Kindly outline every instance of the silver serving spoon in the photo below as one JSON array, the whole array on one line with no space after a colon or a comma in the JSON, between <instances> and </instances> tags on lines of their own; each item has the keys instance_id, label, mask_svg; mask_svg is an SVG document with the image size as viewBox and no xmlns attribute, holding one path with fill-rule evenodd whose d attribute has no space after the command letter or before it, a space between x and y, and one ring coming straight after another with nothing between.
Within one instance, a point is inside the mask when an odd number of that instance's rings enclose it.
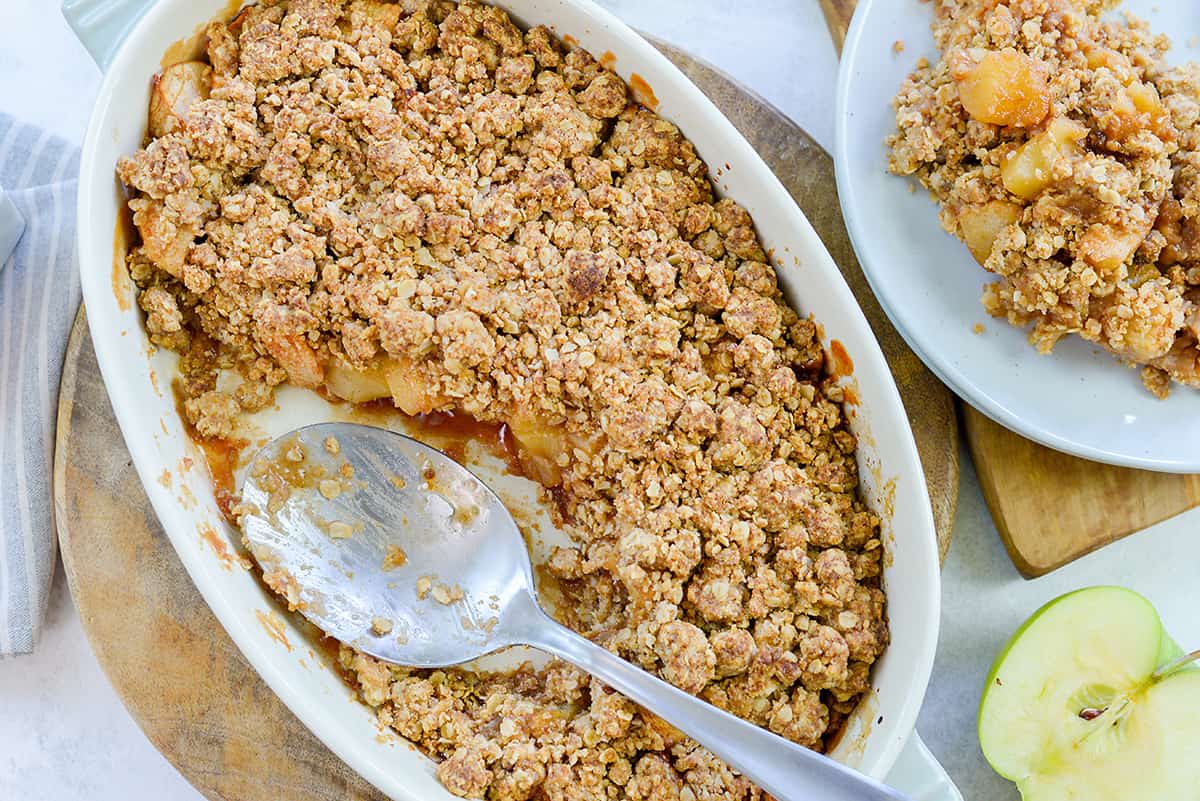
<instances>
[{"instance_id":1,"label":"silver serving spoon","mask_svg":"<svg viewBox=\"0 0 1200 801\"><path fill-rule=\"evenodd\" d=\"M307 426L272 441L251 461L241 499L253 510L243 518L243 534L266 575L291 589L293 604L315 625L334 638L386 662L425 668L455 666L512 645L530 645L582 668L686 734L779 800L902 801L907 797L835 761L731 715L664 682L552 620L538 605L526 543L500 499L477 477L439 451L398 433L363 425L334 423Z\"/></svg>"}]
</instances>

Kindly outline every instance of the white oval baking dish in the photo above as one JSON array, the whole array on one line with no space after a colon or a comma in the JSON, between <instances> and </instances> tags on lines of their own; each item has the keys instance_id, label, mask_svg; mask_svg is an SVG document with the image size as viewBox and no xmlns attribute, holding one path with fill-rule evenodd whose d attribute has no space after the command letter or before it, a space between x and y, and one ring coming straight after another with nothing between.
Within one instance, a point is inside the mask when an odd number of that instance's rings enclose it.
<instances>
[{"instance_id":1,"label":"white oval baking dish","mask_svg":"<svg viewBox=\"0 0 1200 801\"><path fill-rule=\"evenodd\" d=\"M127 277L114 270L114 233L122 198L113 169L118 158L141 145L151 79L168 48L212 18L232 11L228 0L66 0L63 12L106 71L84 144L80 179L78 245L86 309L99 365L135 465L167 535L203 597L252 665L287 705L336 754L389 797L409 801L451 800L434 777L431 762L399 740L380 740L374 717L335 673L300 649L287 647L280 641L303 642L302 632L285 619L281 636L261 623L276 607L251 572L227 566L200 534L210 528L234 540L213 499L212 483L202 460L185 433L169 385L170 357L151 352ZM932 666L938 631L940 592L936 539L926 487L908 421L885 360L855 300L813 229L763 161L703 94L651 45L607 12L587 0L509 0L499 3L523 24L546 24L596 53L613 52L616 70L627 80L635 72L652 86L662 115L676 122L709 164L728 165L719 176L719 189L750 210L766 247L777 256L780 283L790 302L803 314L813 313L822 325L826 347L836 338L852 356L859 404L852 412L852 425L859 439L864 496L885 520L887 555L885 575L892 643L873 671L873 694L861 705L834 756L877 778L887 778L917 798L946 801L961 797L916 737L911 737ZM276 432L330 416L330 408L307 392L282 391L280 408L263 426Z\"/></svg>"}]
</instances>

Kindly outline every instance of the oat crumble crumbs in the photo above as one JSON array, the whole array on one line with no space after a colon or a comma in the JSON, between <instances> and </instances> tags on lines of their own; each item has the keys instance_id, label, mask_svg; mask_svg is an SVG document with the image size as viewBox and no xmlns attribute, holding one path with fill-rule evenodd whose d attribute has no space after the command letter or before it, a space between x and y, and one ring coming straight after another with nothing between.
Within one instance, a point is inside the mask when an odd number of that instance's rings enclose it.
<instances>
[{"instance_id":1,"label":"oat crumble crumbs","mask_svg":"<svg viewBox=\"0 0 1200 801\"><path fill-rule=\"evenodd\" d=\"M464 595L463 590L457 585L448 585L441 583L437 583L433 585L431 594L434 600L443 605L451 605L463 599Z\"/></svg>"},{"instance_id":2,"label":"oat crumble crumbs","mask_svg":"<svg viewBox=\"0 0 1200 801\"><path fill-rule=\"evenodd\" d=\"M392 570L402 566L407 563L407 554L401 547L390 543L386 548L385 555L382 564L383 570Z\"/></svg>"},{"instance_id":3,"label":"oat crumble crumbs","mask_svg":"<svg viewBox=\"0 0 1200 801\"><path fill-rule=\"evenodd\" d=\"M1200 388L1200 72L1198 64L1171 67L1164 58L1170 42L1135 17L1101 18L1115 3L1110 0L936 0L933 31L942 56L935 65L920 61L895 98L897 132L889 138L892 172L916 176L940 203L943 227L963 239L978 262L999 278L984 290L982 301L988 313L1030 330L1030 342L1047 353L1059 339L1072 333L1103 346L1124 363L1143 366L1143 381L1154 394L1165 396L1173 382Z\"/></svg>"},{"instance_id":4,"label":"oat crumble crumbs","mask_svg":"<svg viewBox=\"0 0 1200 801\"><path fill-rule=\"evenodd\" d=\"M300 585L293 575L285 570L277 568L263 571L263 580L266 585L277 594L284 598L290 611L295 611L304 608L305 604L300 597Z\"/></svg>"},{"instance_id":5,"label":"oat crumble crumbs","mask_svg":"<svg viewBox=\"0 0 1200 801\"><path fill-rule=\"evenodd\" d=\"M748 213L733 200L716 198L706 165L676 126L635 103L626 84L585 51L538 26L523 32L499 9L467 1L269 0L208 28L207 64L166 70L160 82L198 80L188 103L155 105L148 144L119 164L141 240L127 257L154 344L180 351L184 409L201 436L229 437L240 415L267 407L284 381L358 403L387 397L406 414L452 411L510 428L525 473L554 491L556 521L573 541L544 566L562 594L559 619L606 648L735 714L806 746L825 749L869 686L869 671L887 643L878 519L859 500L855 447L813 323L787 307ZM760 791L690 740L584 673L559 662L503 675L393 667L342 646L339 664L382 721L439 761L438 776L453 794L494 799L756 799ZM232 392L216 388L218 368L242 378ZM435 591L434 576L416 581L422 599Z\"/></svg>"}]
</instances>

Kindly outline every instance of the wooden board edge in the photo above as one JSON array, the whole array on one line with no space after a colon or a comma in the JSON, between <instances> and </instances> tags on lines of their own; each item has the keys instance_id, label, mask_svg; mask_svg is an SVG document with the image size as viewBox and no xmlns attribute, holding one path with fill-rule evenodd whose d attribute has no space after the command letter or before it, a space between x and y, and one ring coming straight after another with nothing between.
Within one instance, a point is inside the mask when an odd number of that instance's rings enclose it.
<instances>
[{"instance_id":1,"label":"wooden board edge","mask_svg":"<svg viewBox=\"0 0 1200 801\"><path fill-rule=\"evenodd\" d=\"M72 433L79 368L80 355L89 332L85 310L82 303L71 328L59 390L52 478L52 492L55 517L55 527L67 585L80 618L87 618L87 610L79 604L78 578L71 541L70 517L67 502L67 460L64 455L69 448L68 441ZM105 677L124 699L106 665L106 644L93 635L92 627L88 626L85 619L83 628L89 644ZM142 731L161 752L159 745L142 726L136 715L131 715Z\"/></svg>"},{"instance_id":2,"label":"wooden board edge","mask_svg":"<svg viewBox=\"0 0 1200 801\"><path fill-rule=\"evenodd\" d=\"M1004 467L996 450L1003 451L1003 444L997 444L996 437L1011 437L1017 447L1036 450L1049 449L1002 426L968 405L964 404L964 425L971 457L976 468L979 484L995 527L1015 567L1027 579L1037 578L1058 569L1110 544L1184 513L1196 505L1168 509L1153 513L1143 509L1135 524L1113 526L1101 536L1092 535L1088 541L1063 550L1052 558L1041 560L1024 553L1019 547L1001 498L998 471ZM1074 456L1052 452L1054 457L1077 462L1095 475L1115 475L1126 474L1143 480L1200 482L1200 476L1155 473L1084 460Z\"/></svg>"},{"instance_id":3,"label":"wooden board edge","mask_svg":"<svg viewBox=\"0 0 1200 801\"><path fill-rule=\"evenodd\" d=\"M840 55L856 5L856 0L819 0L836 52Z\"/></svg>"},{"instance_id":4,"label":"wooden board edge","mask_svg":"<svg viewBox=\"0 0 1200 801\"><path fill-rule=\"evenodd\" d=\"M68 587L72 597L76 597L76 576L70 548L70 528L67 524L66 475L66 453L73 423L74 403L78 378L79 354L88 335L86 312L82 302L71 327L58 392L54 446L52 465L51 491L55 523L55 530ZM89 638L89 642L94 649L96 644Z\"/></svg>"},{"instance_id":5,"label":"wooden board edge","mask_svg":"<svg viewBox=\"0 0 1200 801\"><path fill-rule=\"evenodd\" d=\"M962 470L960 453L961 439L959 431L957 408L958 402L951 393L950 403L950 414L953 419L950 428L950 440L948 444L948 459L947 468L950 479L948 483L949 488L944 500L945 509L939 516L938 504L930 495L935 521L935 533L937 541L940 567L944 568L953 542L958 510ZM938 525L939 518L946 520L944 532Z\"/></svg>"},{"instance_id":6,"label":"wooden board edge","mask_svg":"<svg viewBox=\"0 0 1200 801\"><path fill-rule=\"evenodd\" d=\"M976 471L978 482L992 521L1012 562L1020 574L1027 579L1035 578L1054 570L1055 565L1033 565L1015 546L1005 518L1000 512L1000 501L997 491L997 484L991 460L981 459L977 455L983 446L981 441L982 435L980 427L992 423L972 407L963 403L963 421L968 448Z\"/></svg>"}]
</instances>

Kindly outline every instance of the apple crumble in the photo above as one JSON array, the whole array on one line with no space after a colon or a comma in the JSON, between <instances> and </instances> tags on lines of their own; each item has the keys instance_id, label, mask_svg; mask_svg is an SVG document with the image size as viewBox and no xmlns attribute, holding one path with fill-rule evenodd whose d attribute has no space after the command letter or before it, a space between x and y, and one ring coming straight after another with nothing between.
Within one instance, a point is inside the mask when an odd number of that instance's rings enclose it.
<instances>
[{"instance_id":1,"label":"apple crumble","mask_svg":"<svg viewBox=\"0 0 1200 801\"><path fill-rule=\"evenodd\" d=\"M1142 366L1145 386L1163 398L1173 382L1200 388L1200 66L1171 67L1164 58L1170 43L1136 18L1104 18L1111 0L935 0L934 36L941 55L936 65L922 59L895 99L898 132L889 139L892 172L916 176L940 204L943 227L961 237L978 263L1000 277L983 291L986 311L1017 326L1031 326L1030 342L1045 353L1070 333L1099 344L1125 363Z\"/></svg>"},{"instance_id":2,"label":"apple crumble","mask_svg":"<svg viewBox=\"0 0 1200 801\"><path fill-rule=\"evenodd\" d=\"M544 568L562 596L559 619L610 650L711 703L811 748L827 748L869 685L869 671L888 641L881 578L880 520L857 497L856 443L843 415L841 390L826 370L816 324L787 307L748 213L733 200L716 198L706 166L677 127L635 102L626 83L585 51L539 27L520 30L502 10L473 2L292 0L257 4L207 29L207 59L169 67L155 81L147 144L118 165L141 241L127 255L152 342L180 353L182 407L199 438L229 438L242 414L266 408L284 381L356 404L387 398L406 415L456 414L509 427L525 474L543 485L572 547L558 549ZM558 662L505 674L391 667L343 645L339 663L379 719L439 761L438 776L453 794L494 799L751 799L761 792L697 745L576 668Z\"/></svg>"}]
</instances>

